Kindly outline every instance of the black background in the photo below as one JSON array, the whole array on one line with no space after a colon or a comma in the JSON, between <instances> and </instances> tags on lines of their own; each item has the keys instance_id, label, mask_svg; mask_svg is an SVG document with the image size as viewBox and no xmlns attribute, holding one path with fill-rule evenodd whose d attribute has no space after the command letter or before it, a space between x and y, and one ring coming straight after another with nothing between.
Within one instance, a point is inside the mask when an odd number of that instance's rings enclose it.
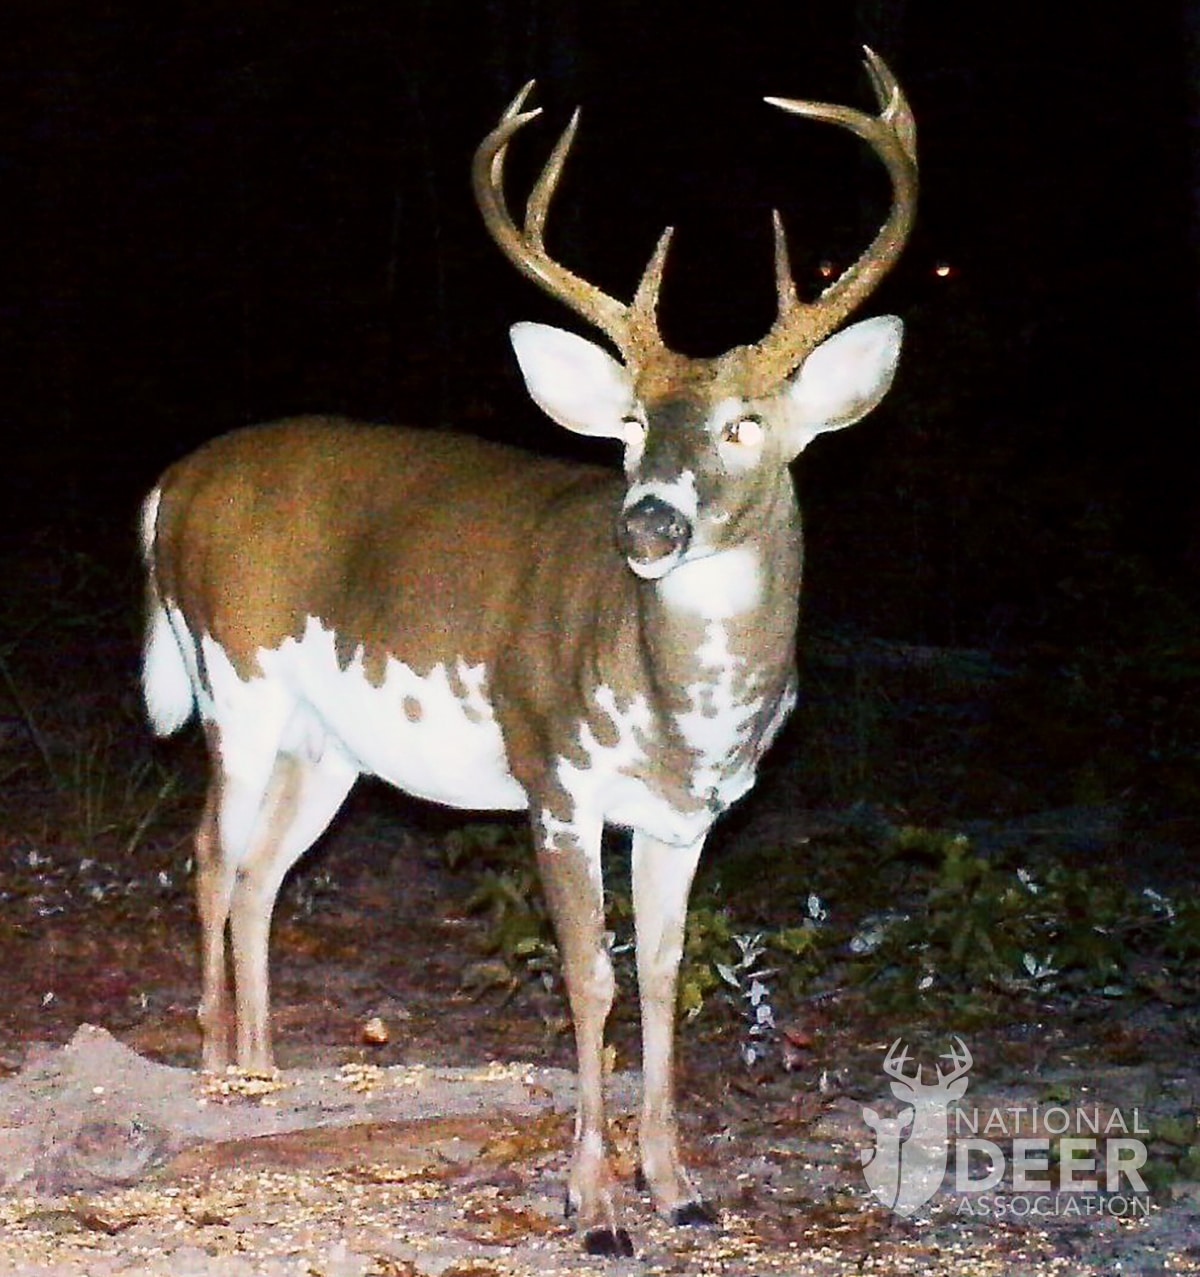
<instances>
[{"instance_id":1,"label":"black background","mask_svg":"<svg viewBox=\"0 0 1200 1277\"><path fill-rule=\"evenodd\" d=\"M627 298L663 224L678 226L661 307L667 339L688 353L709 354L761 335L773 316L769 209L783 211L802 292L818 291L817 265L861 252L887 208L882 167L849 135L770 111L764 93L873 105L859 46L877 47L901 79L918 119L923 184L917 231L902 264L863 312L897 311L909 326L902 373L886 406L864 425L816 446L799 476L810 524L809 605L832 621L915 641L990 645L1088 634L1147 585L1188 598L1200 564L1195 395L1197 12L1181 4L806 2L697 5L555 0L445 4L366 1L320 5L7 4L0 25L0 408L7 430L2 532L8 550L51 528L62 541L130 556L137 501L161 467L203 439L246 422L310 410L466 429L552 451L575 446L526 402L505 337L509 322L531 317L579 329L579 322L517 275L485 236L469 192L470 153L522 81L536 75L544 117L522 134L510 166L510 202L517 205L574 104L584 107L581 131L551 218L551 250L607 290Z\"/></svg>"}]
</instances>

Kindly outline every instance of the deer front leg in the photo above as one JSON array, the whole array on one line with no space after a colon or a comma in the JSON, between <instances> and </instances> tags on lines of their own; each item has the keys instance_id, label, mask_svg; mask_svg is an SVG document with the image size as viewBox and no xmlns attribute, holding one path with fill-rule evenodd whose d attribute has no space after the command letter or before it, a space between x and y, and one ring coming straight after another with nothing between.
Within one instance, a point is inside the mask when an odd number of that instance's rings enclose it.
<instances>
[{"instance_id":1,"label":"deer front leg","mask_svg":"<svg viewBox=\"0 0 1200 1277\"><path fill-rule=\"evenodd\" d=\"M602 828L600 820L585 824L559 822L545 813L533 823L540 875L558 941L576 1038L578 1067L578 1103L573 1156L566 1199L566 1214L578 1213L585 1236L585 1249L592 1254L631 1256L634 1252L628 1232L617 1224L612 1195L612 1179L604 1148L603 1051L604 1028L614 995L614 972L604 944L604 917L600 851Z\"/></svg>"},{"instance_id":2,"label":"deer front leg","mask_svg":"<svg viewBox=\"0 0 1200 1277\"><path fill-rule=\"evenodd\" d=\"M651 1191L657 1209L677 1224L715 1224L715 1211L700 1199L680 1160L674 1108L674 1041L677 980L684 939L688 896L704 838L686 847L672 846L635 832L632 853L632 880L643 1047L643 1098L639 1135L642 1178Z\"/></svg>"}]
</instances>

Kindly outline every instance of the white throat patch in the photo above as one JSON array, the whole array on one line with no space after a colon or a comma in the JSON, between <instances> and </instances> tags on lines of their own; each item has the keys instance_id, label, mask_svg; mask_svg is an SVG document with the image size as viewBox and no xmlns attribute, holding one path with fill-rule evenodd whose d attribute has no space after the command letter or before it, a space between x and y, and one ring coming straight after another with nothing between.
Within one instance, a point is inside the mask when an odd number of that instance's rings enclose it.
<instances>
[{"instance_id":1,"label":"white throat patch","mask_svg":"<svg viewBox=\"0 0 1200 1277\"><path fill-rule=\"evenodd\" d=\"M668 607L710 620L728 619L749 611L759 603L761 592L759 562L756 550L746 546L738 546L684 562L664 577L658 588L662 599Z\"/></svg>"}]
</instances>

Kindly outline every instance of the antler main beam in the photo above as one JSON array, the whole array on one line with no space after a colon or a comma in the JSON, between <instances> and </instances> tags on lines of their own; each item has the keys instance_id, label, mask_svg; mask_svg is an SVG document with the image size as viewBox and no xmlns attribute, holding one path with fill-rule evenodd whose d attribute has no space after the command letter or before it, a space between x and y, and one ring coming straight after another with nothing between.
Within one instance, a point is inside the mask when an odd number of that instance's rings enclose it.
<instances>
[{"instance_id":1,"label":"antler main beam","mask_svg":"<svg viewBox=\"0 0 1200 1277\"><path fill-rule=\"evenodd\" d=\"M867 250L810 304L799 301L789 264L781 217L774 213L775 254L778 314L772 329L756 348L759 379L767 381L787 375L813 347L836 329L873 290L898 259L915 219L918 178L915 117L896 79L881 57L865 45L865 64L881 110L877 116L839 105L775 97L766 97L764 101L792 114L839 125L865 140L885 165L892 180L892 201L888 217Z\"/></svg>"}]
</instances>

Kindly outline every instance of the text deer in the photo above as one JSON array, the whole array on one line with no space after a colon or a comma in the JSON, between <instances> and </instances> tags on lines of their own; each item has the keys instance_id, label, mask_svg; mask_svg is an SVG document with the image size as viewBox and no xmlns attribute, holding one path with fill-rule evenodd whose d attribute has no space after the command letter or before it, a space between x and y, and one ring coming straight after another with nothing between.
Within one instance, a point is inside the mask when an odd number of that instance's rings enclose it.
<instances>
[{"instance_id":1,"label":"text deer","mask_svg":"<svg viewBox=\"0 0 1200 1277\"><path fill-rule=\"evenodd\" d=\"M678 1224L713 1220L681 1162L674 1115L673 1050L676 985L690 884L707 833L719 815L753 786L757 764L795 701L794 645L801 574L801 523L788 465L818 434L850 425L876 406L892 380L903 328L896 317L873 318L831 335L895 263L913 220L917 182L913 115L887 66L866 50L880 114L791 99L766 99L784 111L843 126L867 141L891 174L891 213L865 253L810 304L797 298L779 215L774 222L778 317L765 339L712 359L690 359L665 347L655 309L670 232L664 233L630 304L621 303L550 258L542 242L544 220L576 128L572 119L533 189L522 228L510 218L501 186L509 142L539 112L523 110L527 85L476 152L475 194L491 236L516 266L611 339L622 360L576 335L540 324L516 324L511 338L531 398L564 428L621 442L625 474L545 459L453 434L306 417L219 437L165 472L142 509L149 605L142 685L155 731L173 733L198 709L211 757L211 782L195 841L201 934L203 1066L270 1066L267 938L280 881L336 814L357 776L369 773L423 799L466 809L528 810L541 877L558 939L578 1050L579 1102L567 1198L594 1253L632 1254L631 1240L618 1221L604 1145L602 1041L615 983L605 944L600 847L605 825L629 829L643 1043L640 1170L658 1210ZM232 939L233 1007L226 972L226 926Z\"/></svg>"}]
</instances>

